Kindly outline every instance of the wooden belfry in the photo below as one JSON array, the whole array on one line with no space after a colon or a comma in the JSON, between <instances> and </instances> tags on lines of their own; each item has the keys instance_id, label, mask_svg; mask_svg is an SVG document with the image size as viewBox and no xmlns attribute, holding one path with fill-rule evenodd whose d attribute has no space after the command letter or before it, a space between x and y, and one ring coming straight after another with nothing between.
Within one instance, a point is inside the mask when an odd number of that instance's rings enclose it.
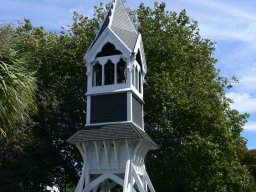
<instances>
[{"instance_id":1,"label":"wooden belfry","mask_svg":"<svg viewBox=\"0 0 256 192\"><path fill-rule=\"evenodd\" d=\"M82 130L80 130L67 140L68 142L77 146L83 158L83 166L80 179L75 191L78 192L108 192L117 185L123 186L123 192L132 192L136 191L141 192L155 191L146 171L144 161L144 159L148 151L157 148L157 146L144 130L143 105L143 84L145 75L147 71L146 63L141 35L138 32L135 24L129 16L125 8L122 0L114 0L108 13L95 38L84 57L87 68L88 81L87 96L87 108L86 127Z\"/></svg>"}]
</instances>

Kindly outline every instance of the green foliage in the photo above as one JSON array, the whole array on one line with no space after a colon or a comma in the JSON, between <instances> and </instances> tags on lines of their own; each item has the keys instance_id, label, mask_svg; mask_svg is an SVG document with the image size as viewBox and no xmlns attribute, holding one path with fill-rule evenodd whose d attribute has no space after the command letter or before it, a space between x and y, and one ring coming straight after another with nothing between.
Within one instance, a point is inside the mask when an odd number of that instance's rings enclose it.
<instances>
[{"instance_id":1,"label":"green foliage","mask_svg":"<svg viewBox=\"0 0 256 192\"><path fill-rule=\"evenodd\" d=\"M246 167L239 162L245 141L240 135L243 126L246 120L247 114L241 114L237 111L229 109L230 99L226 98L224 89L230 87L229 80L220 76L214 66L216 60L213 56L215 46L210 40L200 38L198 24L191 20L183 10L180 14L165 11L165 4L155 4L153 9L146 7L142 4L136 12L140 21L140 30L143 38L148 67L145 89L145 127L147 131L160 146L160 150L151 152L146 159L147 167L157 192L175 191L186 192L200 191L211 192L240 192L253 191L249 186L249 176ZM65 142L67 138L85 125L86 107L85 93L87 80L85 67L83 63L83 56L94 37L105 8L101 5L96 8L94 17L90 19L74 12L74 21L72 25L62 30L59 34L47 32L41 27L33 27L29 20L25 20L15 31L15 50L19 50L19 55L26 55L27 65L31 71L36 71L38 89L36 95L38 106L38 114L30 121L12 130L11 135L2 146L0 142L0 191L45 191L46 186L56 185L63 191L68 190L72 191L78 180L78 176L81 166L81 158L76 149ZM117 187L116 192L121 190Z\"/></svg>"},{"instance_id":2,"label":"green foliage","mask_svg":"<svg viewBox=\"0 0 256 192\"><path fill-rule=\"evenodd\" d=\"M15 31L15 35L19 37L16 42L16 48L22 54L26 54L28 61L31 70L36 71L38 89L36 96L38 107L38 113L33 119L28 126L32 129L30 141L27 145L22 146L22 150L13 162L8 156L4 156L0 168L0 172L4 172L6 167L10 168L11 177L17 178L13 182L12 186L18 186L14 191L44 191L46 187L56 185L63 189L63 185L71 189L77 184L78 178L78 172L81 166L81 158L74 146L69 145L66 141L71 135L84 126L86 114L85 115L86 107L85 93L87 80L86 77L86 69L83 62L83 56L87 48L94 37L94 31L98 24L97 19L90 19L74 12L74 21L73 25L58 34L47 32L41 27L33 27L29 20L24 20ZM0 180L0 191L4 190L8 183ZM29 135L25 132L24 137L17 139L21 142L24 142L25 138ZM5 149L10 149L11 142L7 142ZM20 167L17 171L11 172L12 167ZM8 151L14 155L12 151ZM22 171L26 171L25 175Z\"/></svg>"},{"instance_id":3,"label":"green foliage","mask_svg":"<svg viewBox=\"0 0 256 192\"><path fill-rule=\"evenodd\" d=\"M1 43L0 51L0 55L1 55L7 51L8 51L11 45L11 42L13 34L12 31L13 33L12 27L9 25L0 25L0 45Z\"/></svg>"},{"instance_id":4,"label":"green foliage","mask_svg":"<svg viewBox=\"0 0 256 192\"><path fill-rule=\"evenodd\" d=\"M157 191L227 191L247 191L249 179L246 168L240 165L239 158L244 140L240 135L243 126L246 120L246 114L241 114L229 108L230 100L225 95L224 89L229 85L227 79L220 77L214 66L216 60L212 56L215 49L214 44L207 39L202 39L199 34L199 29L196 22L191 21L184 9L180 14L166 11L164 3L160 4L155 3L154 9L141 5L137 12L141 24L140 29L144 42L147 61L149 71L146 77L145 96L145 125L146 129L159 145L161 150L149 154L147 161L148 169Z\"/></svg>"},{"instance_id":5,"label":"green foliage","mask_svg":"<svg viewBox=\"0 0 256 192\"><path fill-rule=\"evenodd\" d=\"M1 130L0 136L6 136L6 131L14 127L18 123L23 122L28 119L30 115L35 113L37 110L34 96L36 89L36 81L33 73L28 68L26 59L13 48L13 45L10 39L15 38L13 32L9 26L2 26L0 29L0 41L3 46L0 50L0 132Z\"/></svg>"},{"instance_id":6,"label":"green foliage","mask_svg":"<svg viewBox=\"0 0 256 192\"><path fill-rule=\"evenodd\" d=\"M245 149L243 154L241 158L241 161L243 165L246 165L251 174L252 178L251 176L251 185L252 191L256 191L256 149L252 149L252 150Z\"/></svg>"}]
</instances>

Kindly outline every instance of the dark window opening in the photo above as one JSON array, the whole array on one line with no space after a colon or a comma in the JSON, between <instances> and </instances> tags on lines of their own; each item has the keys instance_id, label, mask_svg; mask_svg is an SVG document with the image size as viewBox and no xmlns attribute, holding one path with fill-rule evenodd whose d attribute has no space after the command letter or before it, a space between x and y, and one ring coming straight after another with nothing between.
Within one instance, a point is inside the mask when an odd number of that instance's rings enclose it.
<instances>
[{"instance_id":1,"label":"dark window opening","mask_svg":"<svg viewBox=\"0 0 256 192\"><path fill-rule=\"evenodd\" d=\"M139 81L139 92L141 93L142 86L141 81L141 72L139 72L139 77L138 75Z\"/></svg>"},{"instance_id":2,"label":"dark window opening","mask_svg":"<svg viewBox=\"0 0 256 192\"><path fill-rule=\"evenodd\" d=\"M121 60L117 63L117 83L126 83L126 72L127 74L126 67L126 63L123 59L119 59Z\"/></svg>"},{"instance_id":3,"label":"dark window opening","mask_svg":"<svg viewBox=\"0 0 256 192\"><path fill-rule=\"evenodd\" d=\"M100 52L95 56L97 57L101 57L114 55L118 55L123 54L118 50L116 50L115 46L113 44L109 43L108 43L104 45L101 51L102 52Z\"/></svg>"},{"instance_id":4,"label":"dark window opening","mask_svg":"<svg viewBox=\"0 0 256 192\"><path fill-rule=\"evenodd\" d=\"M93 66L93 83L92 81L93 86L101 86L102 84L102 67L98 62L97 64Z\"/></svg>"},{"instance_id":5,"label":"dark window opening","mask_svg":"<svg viewBox=\"0 0 256 192\"><path fill-rule=\"evenodd\" d=\"M138 82L139 84L138 79L138 70L139 69L135 68L135 86L138 91Z\"/></svg>"},{"instance_id":6,"label":"dark window opening","mask_svg":"<svg viewBox=\"0 0 256 192\"><path fill-rule=\"evenodd\" d=\"M106 65L105 66L105 70L104 68L105 72L104 74L105 76L105 85L115 84L114 83L114 75L115 77L114 70L115 68L113 63L109 60L108 61Z\"/></svg>"},{"instance_id":7,"label":"dark window opening","mask_svg":"<svg viewBox=\"0 0 256 192\"><path fill-rule=\"evenodd\" d=\"M139 49L138 52L136 55L136 59L137 63L141 66L140 67L142 71L142 64L140 51Z\"/></svg>"},{"instance_id":8,"label":"dark window opening","mask_svg":"<svg viewBox=\"0 0 256 192\"><path fill-rule=\"evenodd\" d=\"M135 81L134 83L135 77L135 67L133 65L132 74L132 83L135 87Z\"/></svg>"}]
</instances>

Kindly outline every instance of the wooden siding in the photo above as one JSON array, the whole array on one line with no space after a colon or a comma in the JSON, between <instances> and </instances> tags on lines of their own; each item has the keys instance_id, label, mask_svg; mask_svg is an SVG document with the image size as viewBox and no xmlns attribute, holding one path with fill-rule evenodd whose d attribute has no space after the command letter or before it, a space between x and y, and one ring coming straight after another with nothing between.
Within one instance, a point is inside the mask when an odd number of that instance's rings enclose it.
<instances>
[{"instance_id":1,"label":"wooden siding","mask_svg":"<svg viewBox=\"0 0 256 192\"><path fill-rule=\"evenodd\" d=\"M132 113L133 111L132 118L133 122L140 127L143 128L143 114L142 116L143 112L142 104L133 94L132 103Z\"/></svg>"}]
</instances>

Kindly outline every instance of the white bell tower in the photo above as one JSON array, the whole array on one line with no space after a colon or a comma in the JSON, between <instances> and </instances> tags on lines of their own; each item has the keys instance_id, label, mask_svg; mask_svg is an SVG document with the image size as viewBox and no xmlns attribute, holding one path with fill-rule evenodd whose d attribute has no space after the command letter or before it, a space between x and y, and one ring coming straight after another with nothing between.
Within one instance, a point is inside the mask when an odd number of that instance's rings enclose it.
<instances>
[{"instance_id":1,"label":"white bell tower","mask_svg":"<svg viewBox=\"0 0 256 192\"><path fill-rule=\"evenodd\" d=\"M144 130L143 105L143 84L147 69L142 40L141 36L137 30L134 23L129 16L125 8L122 0L114 0L109 11L100 27L95 39L89 48L84 58L87 68L88 81L87 90L87 106L86 127L78 131L68 139L68 142L77 146L83 158L83 166L80 179L75 191L78 192L108 192L117 185L123 186L123 192L155 192L154 188L145 169L144 158L149 150L157 149L157 146Z\"/></svg>"}]
</instances>

